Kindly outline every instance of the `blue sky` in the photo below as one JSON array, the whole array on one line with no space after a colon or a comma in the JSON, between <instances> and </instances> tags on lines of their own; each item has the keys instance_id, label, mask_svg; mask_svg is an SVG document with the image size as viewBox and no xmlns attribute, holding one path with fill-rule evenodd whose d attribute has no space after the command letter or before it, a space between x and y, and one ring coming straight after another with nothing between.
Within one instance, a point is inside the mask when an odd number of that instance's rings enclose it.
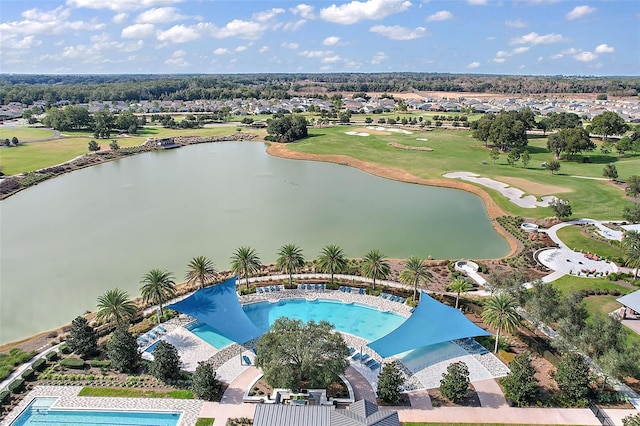
<instances>
[{"instance_id":1,"label":"blue sky","mask_svg":"<svg viewBox=\"0 0 640 426\"><path fill-rule=\"evenodd\" d=\"M550 75L640 75L640 1L576 1L530 0L501 1L481 0L438 1L434 0L279 1L259 0L0 0L0 73L75 73L249 73L386 72L390 71L456 73Z\"/></svg>"}]
</instances>

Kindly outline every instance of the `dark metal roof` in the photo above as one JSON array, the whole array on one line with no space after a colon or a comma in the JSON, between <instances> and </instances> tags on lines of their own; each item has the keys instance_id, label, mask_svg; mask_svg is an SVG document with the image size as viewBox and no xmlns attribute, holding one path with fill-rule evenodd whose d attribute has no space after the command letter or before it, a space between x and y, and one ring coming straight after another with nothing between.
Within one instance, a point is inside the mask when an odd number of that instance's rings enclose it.
<instances>
[{"instance_id":1,"label":"dark metal roof","mask_svg":"<svg viewBox=\"0 0 640 426\"><path fill-rule=\"evenodd\" d=\"M625 306L630 308L637 312L640 312L640 290L634 292L621 297L616 300Z\"/></svg>"},{"instance_id":2,"label":"dark metal roof","mask_svg":"<svg viewBox=\"0 0 640 426\"><path fill-rule=\"evenodd\" d=\"M332 406L302 406L275 404L258 404L255 409L253 426L331 426L331 413L336 409Z\"/></svg>"}]
</instances>

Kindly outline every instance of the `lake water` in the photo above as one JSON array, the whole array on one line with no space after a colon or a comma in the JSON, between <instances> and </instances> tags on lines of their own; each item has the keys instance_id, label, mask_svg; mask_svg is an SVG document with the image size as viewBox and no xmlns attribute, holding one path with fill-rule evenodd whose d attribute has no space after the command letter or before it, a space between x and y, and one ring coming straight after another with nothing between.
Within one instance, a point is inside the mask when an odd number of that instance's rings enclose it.
<instances>
[{"instance_id":1,"label":"lake water","mask_svg":"<svg viewBox=\"0 0 640 426\"><path fill-rule=\"evenodd\" d=\"M152 268L166 268L182 281L189 260L196 255L205 255L213 259L218 269L228 270L231 253L242 244L254 247L265 263L274 262L277 250L284 244L294 243L302 247L307 258L315 258L325 245L334 244L341 246L348 257L361 257L371 249L378 248L390 258L406 258L413 255L443 259L500 257L508 253L508 244L492 227L480 198L463 191L401 183L376 177L349 167L317 162L289 160L268 156L262 143L226 142L196 145L173 150L143 154L70 173L28 189L0 202L0 344L60 326L88 310L95 310L95 299L106 290L117 287L127 290L133 297L139 294L139 279Z\"/></svg>"}]
</instances>

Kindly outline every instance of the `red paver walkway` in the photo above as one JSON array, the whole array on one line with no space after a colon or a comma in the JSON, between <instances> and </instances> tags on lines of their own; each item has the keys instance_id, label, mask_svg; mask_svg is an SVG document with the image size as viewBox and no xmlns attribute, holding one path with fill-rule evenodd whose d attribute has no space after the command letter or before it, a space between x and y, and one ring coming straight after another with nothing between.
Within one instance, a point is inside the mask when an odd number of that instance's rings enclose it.
<instances>
[{"instance_id":1,"label":"red paver walkway","mask_svg":"<svg viewBox=\"0 0 640 426\"><path fill-rule=\"evenodd\" d=\"M353 389L354 393L354 399L357 401L362 399L366 399L374 402L376 401L376 397L375 393L370 384L356 369L351 366L349 366L345 372L345 376L351 385Z\"/></svg>"}]
</instances>

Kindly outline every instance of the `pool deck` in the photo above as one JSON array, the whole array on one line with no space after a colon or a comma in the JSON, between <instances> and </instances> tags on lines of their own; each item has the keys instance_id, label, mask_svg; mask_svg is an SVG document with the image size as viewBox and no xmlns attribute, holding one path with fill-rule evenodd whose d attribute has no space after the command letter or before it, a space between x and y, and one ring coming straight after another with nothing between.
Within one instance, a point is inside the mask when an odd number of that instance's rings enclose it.
<instances>
[{"instance_id":1,"label":"pool deck","mask_svg":"<svg viewBox=\"0 0 640 426\"><path fill-rule=\"evenodd\" d=\"M82 386L35 386L18 405L16 409L12 410L0 424L0 426L7 426L20 415L25 408L37 397L59 397L58 401L54 403L53 408L74 410L81 409L127 411L179 412L183 413L177 426L194 426L202 409L203 401L199 400L186 400L159 398L147 398L85 397L78 396Z\"/></svg>"}]
</instances>

